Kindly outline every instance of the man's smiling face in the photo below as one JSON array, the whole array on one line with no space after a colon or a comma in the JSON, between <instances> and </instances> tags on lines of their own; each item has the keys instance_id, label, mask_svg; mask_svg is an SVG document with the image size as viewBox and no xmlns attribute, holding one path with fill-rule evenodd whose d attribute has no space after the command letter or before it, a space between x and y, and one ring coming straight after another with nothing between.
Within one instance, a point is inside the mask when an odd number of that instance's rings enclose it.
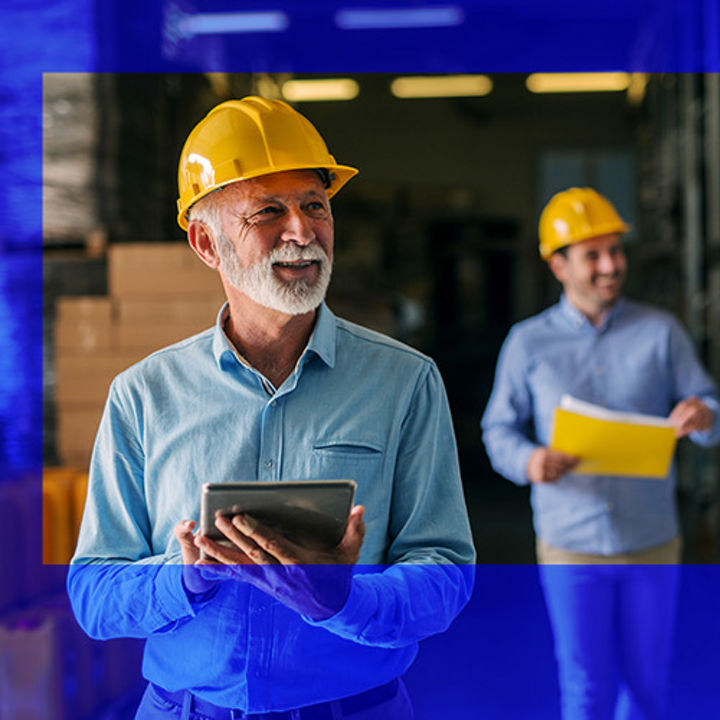
<instances>
[{"instance_id":1,"label":"man's smiling face","mask_svg":"<svg viewBox=\"0 0 720 720\"><path fill-rule=\"evenodd\" d=\"M333 221L327 194L318 174L311 170L299 170L272 174L236 183L223 189L214 200L219 203L219 217L223 231L216 238L221 273L231 285L259 304L292 315L312 311L323 301L330 280L333 248Z\"/></svg>"},{"instance_id":2,"label":"man's smiling face","mask_svg":"<svg viewBox=\"0 0 720 720\"><path fill-rule=\"evenodd\" d=\"M596 317L611 307L620 296L627 269L626 259L618 233L596 237L571 245L563 252L554 253L549 262L552 271L561 283L568 298L576 307L591 318Z\"/></svg>"}]
</instances>

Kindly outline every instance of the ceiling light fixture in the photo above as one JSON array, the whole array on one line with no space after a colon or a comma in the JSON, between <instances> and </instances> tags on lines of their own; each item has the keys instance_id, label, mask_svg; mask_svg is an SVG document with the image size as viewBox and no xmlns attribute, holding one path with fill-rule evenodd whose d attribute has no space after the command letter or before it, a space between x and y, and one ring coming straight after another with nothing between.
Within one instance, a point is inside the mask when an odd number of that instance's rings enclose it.
<instances>
[{"instance_id":1,"label":"ceiling light fixture","mask_svg":"<svg viewBox=\"0 0 720 720\"><path fill-rule=\"evenodd\" d=\"M395 78L391 83L391 92L396 97L405 99L412 98L431 98L454 97L483 96L487 95L491 92L493 87L492 81L487 75L442 75L420 76L403 76Z\"/></svg>"},{"instance_id":2,"label":"ceiling light fixture","mask_svg":"<svg viewBox=\"0 0 720 720\"><path fill-rule=\"evenodd\" d=\"M175 29L181 36L188 37L200 35L223 34L237 34L259 32L280 32L286 30L289 25L289 17L284 12L276 11L258 12L202 13L184 15L177 21Z\"/></svg>"},{"instance_id":3,"label":"ceiling light fixture","mask_svg":"<svg viewBox=\"0 0 720 720\"><path fill-rule=\"evenodd\" d=\"M631 80L629 73L619 72L597 73L537 73L529 75L526 79L526 88L534 93L571 93L624 91L629 87Z\"/></svg>"},{"instance_id":4,"label":"ceiling light fixture","mask_svg":"<svg viewBox=\"0 0 720 720\"><path fill-rule=\"evenodd\" d=\"M464 21L464 14L462 8L457 6L439 6L435 7L401 8L344 8L337 11L335 15L335 23L339 28L347 30L363 30L441 27L451 27L461 25Z\"/></svg>"},{"instance_id":5,"label":"ceiling light fixture","mask_svg":"<svg viewBox=\"0 0 720 720\"><path fill-rule=\"evenodd\" d=\"M322 79L299 79L289 80L283 83L281 91L284 98L292 102L333 101L352 100L359 94L359 84L351 78L324 78Z\"/></svg>"}]
</instances>

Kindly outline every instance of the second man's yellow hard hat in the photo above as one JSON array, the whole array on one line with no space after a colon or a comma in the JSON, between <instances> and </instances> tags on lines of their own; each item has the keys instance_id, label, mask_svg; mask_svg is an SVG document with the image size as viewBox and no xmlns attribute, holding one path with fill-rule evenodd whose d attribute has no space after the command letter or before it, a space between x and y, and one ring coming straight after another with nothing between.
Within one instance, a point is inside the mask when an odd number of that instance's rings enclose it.
<instances>
[{"instance_id":1,"label":"second man's yellow hard hat","mask_svg":"<svg viewBox=\"0 0 720 720\"><path fill-rule=\"evenodd\" d=\"M539 223L539 249L541 257L546 260L557 250L575 243L595 237L616 233L625 234L630 228L622 219L611 202L591 188L572 187L553 196L542 211Z\"/></svg>"},{"instance_id":2,"label":"second man's yellow hard hat","mask_svg":"<svg viewBox=\"0 0 720 720\"><path fill-rule=\"evenodd\" d=\"M330 198L359 171L355 168L337 164L319 133L309 120L284 102L251 96L242 99L224 102L212 109L205 118L198 123L187 138L181 154L178 173L178 224L185 230L188 225L187 213L191 205L214 190L234 182L282 171L305 169L324 169L328 171L329 184L326 192Z\"/></svg>"}]
</instances>

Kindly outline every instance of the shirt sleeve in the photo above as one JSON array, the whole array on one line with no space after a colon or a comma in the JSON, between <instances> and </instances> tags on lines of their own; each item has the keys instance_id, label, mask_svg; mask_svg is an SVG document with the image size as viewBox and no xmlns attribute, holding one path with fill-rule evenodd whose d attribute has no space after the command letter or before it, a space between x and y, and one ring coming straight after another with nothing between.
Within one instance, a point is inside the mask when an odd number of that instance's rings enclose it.
<instances>
[{"instance_id":1,"label":"shirt sleeve","mask_svg":"<svg viewBox=\"0 0 720 720\"><path fill-rule=\"evenodd\" d=\"M720 442L720 394L717 387L698 359L695 350L687 333L673 317L670 328L669 349L670 369L674 384L674 405L689 397L696 396L714 412L714 424L708 431L690 433L689 438L700 446L711 446Z\"/></svg>"},{"instance_id":2,"label":"shirt sleeve","mask_svg":"<svg viewBox=\"0 0 720 720\"><path fill-rule=\"evenodd\" d=\"M446 394L437 368L433 364L419 381L403 423L401 440L395 470L387 567L360 566L354 576L349 596L344 607L335 615L323 621L314 621L304 618L309 624L320 626L342 637L367 645L390 647L401 647L445 630L469 599L473 587L475 552L461 484L456 445Z\"/></svg>"},{"instance_id":3,"label":"shirt sleeve","mask_svg":"<svg viewBox=\"0 0 720 720\"><path fill-rule=\"evenodd\" d=\"M528 356L519 332L513 329L504 343L499 356L492 392L482 420L483 441L493 468L501 475L519 485L527 485L529 481L526 470L529 456L539 444L535 441L533 427L533 399L526 381Z\"/></svg>"},{"instance_id":4,"label":"shirt sleeve","mask_svg":"<svg viewBox=\"0 0 720 720\"><path fill-rule=\"evenodd\" d=\"M155 633L169 632L192 618L199 603L190 603L182 582L181 555L154 554L151 545L150 523L144 499L144 461L138 415L132 412L131 393L119 391L117 378L111 387L98 432L91 461L88 494L78 544L68 572L67 589L78 622L91 637L98 639L118 637L147 637Z\"/></svg>"}]
</instances>

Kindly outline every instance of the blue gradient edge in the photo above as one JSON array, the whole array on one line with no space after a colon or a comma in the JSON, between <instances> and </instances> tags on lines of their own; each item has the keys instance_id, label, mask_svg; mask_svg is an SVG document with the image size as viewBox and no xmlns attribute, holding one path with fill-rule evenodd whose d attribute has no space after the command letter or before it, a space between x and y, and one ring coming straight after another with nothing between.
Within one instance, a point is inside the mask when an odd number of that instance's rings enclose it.
<instances>
[{"instance_id":1,"label":"blue gradient edge","mask_svg":"<svg viewBox=\"0 0 720 720\"><path fill-rule=\"evenodd\" d=\"M161 3L25 2L5 6L0 17L1 94L6 101L0 139L0 154L21 156L0 196L0 337L4 348L13 348L0 370L6 428L14 423L19 432L4 431L12 442L3 452L2 480L30 474L39 483L42 464L42 369L41 339L42 273L42 72L168 72L209 71L380 72L524 72L532 70L617 70L677 72L720 72L717 2L676 2L608 2L593 37L572 34L582 19L574 17L578 5L567 2L545 3L541 14L533 15L529 3L517 3L535 23L520 24L512 33L512 23L495 18L511 35L490 32L483 13L498 14L496 3L463 3L468 23L464 33L422 31L409 38L391 38L384 32L348 39L323 18L320 3L281 4L305 32L281 43L271 36L247 44L254 55L203 59L206 47L190 48L173 59L163 54L159 45L164 12ZM517 658L528 652L527 640L532 638L532 651L548 663L537 678L521 680L556 701L549 631L534 566L479 566L475 595L448 633L426 641L407 683L418 691L438 684L437 671L444 668L442 685L458 692L458 710L469 713L480 708L490 716L515 717L501 688L518 702L523 693L517 691L518 668L528 667ZM714 566L686 566L683 571L674 671L679 674L674 686L713 689L719 670L720 629L712 601L720 592L720 570ZM696 694L698 718L720 705L719 692ZM689 716L692 712L675 690L671 706ZM437 713L452 703L437 692ZM57 573L57 568L42 567L38 556L37 574ZM222 3L194 3L197 8L217 9ZM21 284L23 292L5 293L5 288ZM527 605L517 608L513 602L523 595ZM487 653L483 640L494 649Z\"/></svg>"}]
</instances>

